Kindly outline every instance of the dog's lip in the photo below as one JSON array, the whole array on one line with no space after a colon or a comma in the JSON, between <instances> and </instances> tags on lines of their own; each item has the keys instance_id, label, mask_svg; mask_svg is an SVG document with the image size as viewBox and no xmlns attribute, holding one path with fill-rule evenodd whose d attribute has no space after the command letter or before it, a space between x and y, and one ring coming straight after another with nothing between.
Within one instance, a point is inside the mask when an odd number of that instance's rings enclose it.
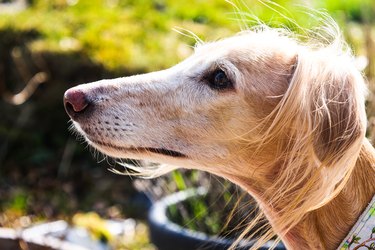
<instances>
[{"instance_id":1,"label":"dog's lip","mask_svg":"<svg viewBox=\"0 0 375 250\"><path fill-rule=\"evenodd\" d=\"M148 147L144 148L140 148L142 149L153 153L162 154L168 156L180 158L184 158L187 156L180 152L163 148L153 148Z\"/></svg>"},{"instance_id":2,"label":"dog's lip","mask_svg":"<svg viewBox=\"0 0 375 250\"><path fill-rule=\"evenodd\" d=\"M90 141L95 144L102 146L107 147L121 151L130 151L136 153L144 153L144 152L160 154L167 156L178 158L184 158L188 157L184 154L180 152L173 150L163 148L147 147L126 147L115 145L109 143L103 142L89 138Z\"/></svg>"}]
</instances>

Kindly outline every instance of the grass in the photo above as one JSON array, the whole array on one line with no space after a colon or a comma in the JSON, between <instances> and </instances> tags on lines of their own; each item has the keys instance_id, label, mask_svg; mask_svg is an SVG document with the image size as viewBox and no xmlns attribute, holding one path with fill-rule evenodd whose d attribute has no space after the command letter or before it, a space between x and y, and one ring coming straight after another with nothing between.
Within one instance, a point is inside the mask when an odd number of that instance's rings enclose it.
<instances>
[{"instance_id":1,"label":"grass","mask_svg":"<svg viewBox=\"0 0 375 250\"><path fill-rule=\"evenodd\" d=\"M28 44L32 51L41 51L46 50L54 52L60 52L79 51L111 70L121 69L125 68L129 71L143 71L154 70L167 67L177 62L192 52L191 46L196 42L192 39L184 37L175 32L171 32L173 27L182 27L193 30L199 34L207 34L212 38L218 38L217 34L230 34L235 28L226 18L222 18L226 11L228 6L218 1L193 1L189 10L179 2L175 1L105 1L98 0L90 1L36 1L29 9L14 15L7 15L0 19L0 29L11 28L17 30L37 30L42 36Z\"/></svg>"},{"instance_id":2,"label":"grass","mask_svg":"<svg viewBox=\"0 0 375 250\"><path fill-rule=\"evenodd\" d=\"M39 38L30 42L28 46L34 51L46 51L61 52L78 51L86 55L110 70L120 71L124 69L131 72L140 72L161 69L171 66L192 53L192 47L195 43L194 39L182 36L171 30L176 27L181 27L192 31L204 39L213 40L227 36L240 30L239 19L241 15L233 13L237 10L230 4L222 0L195 0L187 2L168 0L66 0L35 0L31 6L26 10L16 14L3 15L0 19L0 29L10 28L23 31L28 30L37 30L41 34ZM247 6L238 1L238 5L243 12L242 17L249 19L249 25L253 25L254 19L251 15L255 15L271 24L282 24L294 29L296 25L284 16L289 17L304 27L308 27L314 24L314 18L308 18L303 8L297 7L304 1L292 0L281 0L277 1L280 5L258 1L247 1ZM371 18L370 11L375 9L371 0L358 0L330 1L317 0L310 3L316 8L326 8L338 19L346 21L348 20L363 21ZM287 10L279 6L289 6Z\"/></svg>"}]
</instances>

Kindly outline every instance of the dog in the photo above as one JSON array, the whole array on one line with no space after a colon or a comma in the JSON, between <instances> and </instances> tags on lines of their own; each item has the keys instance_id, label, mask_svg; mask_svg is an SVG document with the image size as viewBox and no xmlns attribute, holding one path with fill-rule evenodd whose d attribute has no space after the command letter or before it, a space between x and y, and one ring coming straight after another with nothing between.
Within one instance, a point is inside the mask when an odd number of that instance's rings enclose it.
<instances>
[{"instance_id":1,"label":"dog","mask_svg":"<svg viewBox=\"0 0 375 250\"><path fill-rule=\"evenodd\" d=\"M286 29L276 29L262 25L222 40L197 45L193 54L182 62L168 69L146 74L95 82L74 87L65 92L64 105L76 129L92 147L111 157L140 159L163 164L149 168L133 168L141 174L154 177L180 167L206 171L227 179L241 187L254 197L272 227L272 231L263 236L254 248L259 247L276 233L288 249L334 249L338 247L375 193L375 150L365 136L366 130L365 96L367 91L365 79L355 66L352 53L344 41L336 24L328 23L324 33L330 35L330 43L323 39L302 40Z\"/></svg>"}]
</instances>

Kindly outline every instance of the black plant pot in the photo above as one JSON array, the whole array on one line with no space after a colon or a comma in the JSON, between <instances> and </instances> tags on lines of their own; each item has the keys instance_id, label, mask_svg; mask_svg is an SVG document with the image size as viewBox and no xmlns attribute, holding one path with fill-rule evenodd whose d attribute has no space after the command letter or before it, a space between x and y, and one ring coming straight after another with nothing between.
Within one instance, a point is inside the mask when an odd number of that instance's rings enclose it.
<instances>
[{"instance_id":1,"label":"black plant pot","mask_svg":"<svg viewBox=\"0 0 375 250\"><path fill-rule=\"evenodd\" d=\"M160 250L199 250L197 249L206 250L221 250L228 249L234 241L234 239L221 238L208 235L202 232L193 231L176 224L170 221L167 216L167 208L172 205L179 203L192 197L204 195L208 192L203 188L199 188L178 192L168 196L153 204L149 212L148 218L151 240L156 247ZM254 241L246 241L239 244L236 249L241 250L248 250L254 243ZM274 245L274 241L269 241L268 243L259 249L261 250L265 250ZM281 243L278 243L274 249L279 250L286 250L285 246Z\"/></svg>"}]
</instances>

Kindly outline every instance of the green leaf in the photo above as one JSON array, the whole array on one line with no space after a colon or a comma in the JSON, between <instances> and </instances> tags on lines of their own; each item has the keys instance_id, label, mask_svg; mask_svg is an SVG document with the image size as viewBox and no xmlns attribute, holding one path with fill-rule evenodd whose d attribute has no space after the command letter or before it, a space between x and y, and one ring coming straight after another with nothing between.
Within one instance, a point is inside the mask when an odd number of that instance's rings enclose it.
<instances>
[{"instance_id":1,"label":"green leaf","mask_svg":"<svg viewBox=\"0 0 375 250\"><path fill-rule=\"evenodd\" d=\"M359 244L359 240L362 238L360 237L355 236L354 239L354 243Z\"/></svg>"},{"instance_id":2,"label":"green leaf","mask_svg":"<svg viewBox=\"0 0 375 250\"><path fill-rule=\"evenodd\" d=\"M373 207L372 207L369 212L370 216L375 216L375 208Z\"/></svg>"},{"instance_id":3,"label":"green leaf","mask_svg":"<svg viewBox=\"0 0 375 250\"><path fill-rule=\"evenodd\" d=\"M173 180L174 180L176 184L178 189L181 190L185 190L187 188L183 177L181 173L182 172L177 171L173 171L172 176L173 176Z\"/></svg>"}]
</instances>

